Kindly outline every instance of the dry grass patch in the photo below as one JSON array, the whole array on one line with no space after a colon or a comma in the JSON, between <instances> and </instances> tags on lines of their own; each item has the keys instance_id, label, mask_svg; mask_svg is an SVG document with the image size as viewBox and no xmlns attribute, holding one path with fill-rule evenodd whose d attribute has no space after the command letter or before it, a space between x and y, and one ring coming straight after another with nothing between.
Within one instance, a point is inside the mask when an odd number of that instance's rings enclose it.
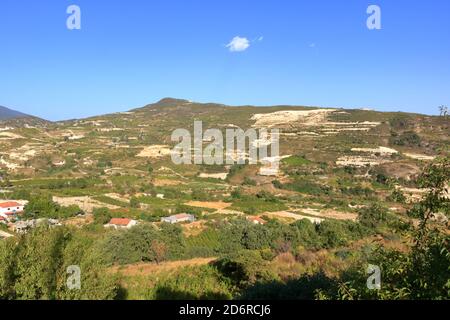
<instances>
[{"instance_id":1,"label":"dry grass patch","mask_svg":"<svg viewBox=\"0 0 450 320\"><path fill-rule=\"evenodd\" d=\"M152 145L146 147L137 154L137 157L158 158L160 158L171 154L171 150L169 146L165 145Z\"/></svg>"},{"instance_id":2,"label":"dry grass patch","mask_svg":"<svg viewBox=\"0 0 450 320\"><path fill-rule=\"evenodd\" d=\"M156 263L140 263L121 266L114 266L108 269L114 273L119 273L127 276L144 275L152 275L156 273L160 273L177 270L183 267L192 266L199 266L208 264L218 259L213 257L214 258L196 258L187 260L171 261L163 262L158 264Z\"/></svg>"},{"instance_id":3,"label":"dry grass patch","mask_svg":"<svg viewBox=\"0 0 450 320\"><path fill-rule=\"evenodd\" d=\"M233 204L220 201L216 202L195 201L190 201L184 204L195 207L211 209L222 210L227 208L231 206Z\"/></svg>"},{"instance_id":4,"label":"dry grass patch","mask_svg":"<svg viewBox=\"0 0 450 320\"><path fill-rule=\"evenodd\" d=\"M154 186L158 187L169 186L176 186L182 184L184 184L184 182L179 180L165 179L157 178L153 180L153 182Z\"/></svg>"}]
</instances>

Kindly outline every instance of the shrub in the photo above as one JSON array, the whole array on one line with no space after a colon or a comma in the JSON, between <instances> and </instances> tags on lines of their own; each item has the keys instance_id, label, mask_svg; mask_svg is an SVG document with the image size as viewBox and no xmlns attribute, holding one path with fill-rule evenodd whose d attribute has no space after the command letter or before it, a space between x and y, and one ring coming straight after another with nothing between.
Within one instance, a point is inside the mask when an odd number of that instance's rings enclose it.
<instances>
[{"instance_id":1,"label":"shrub","mask_svg":"<svg viewBox=\"0 0 450 320\"><path fill-rule=\"evenodd\" d=\"M133 208L138 208L140 207L140 203L138 199L136 197L132 197L130 200L130 207Z\"/></svg>"},{"instance_id":2,"label":"shrub","mask_svg":"<svg viewBox=\"0 0 450 320\"><path fill-rule=\"evenodd\" d=\"M94 223L103 225L107 223L111 220L112 216L110 211L108 208L104 207L100 208L95 208L93 209Z\"/></svg>"},{"instance_id":3,"label":"shrub","mask_svg":"<svg viewBox=\"0 0 450 320\"><path fill-rule=\"evenodd\" d=\"M276 275L267 268L268 264L262 257L260 251L248 250L242 250L226 256L218 260L214 264L222 275L230 279L233 283L239 287L244 288L257 282L266 282L274 280L278 278Z\"/></svg>"},{"instance_id":4,"label":"shrub","mask_svg":"<svg viewBox=\"0 0 450 320\"><path fill-rule=\"evenodd\" d=\"M329 220L325 220L316 226L316 229L320 238L321 243L321 247L328 248L333 248L346 245L350 240L355 240L369 234L368 230L360 224L354 222L348 221Z\"/></svg>"},{"instance_id":5,"label":"shrub","mask_svg":"<svg viewBox=\"0 0 450 320\"><path fill-rule=\"evenodd\" d=\"M171 274L160 279L151 290L146 298L160 300L176 300L180 299L185 300L207 300L212 299L227 300L232 298L232 288L218 271L215 267L207 265L208 266L194 267L188 267L180 269L176 274L171 273Z\"/></svg>"},{"instance_id":6,"label":"shrub","mask_svg":"<svg viewBox=\"0 0 450 320\"><path fill-rule=\"evenodd\" d=\"M387 199L389 201L401 203L405 203L406 202L406 198L402 191L398 189L395 189Z\"/></svg>"},{"instance_id":7,"label":"shrub","mask_svg":"<svg viewBox=\"0 0 450 320\"><path fill-rule=\"evenodd\" d=\"M293 223L292 226L298 230L298 244L299 244L307 248L312 248L317 249L320 245L320 239L318 234L316 230L316 225L311 222L311 221L307 219L303 219Z\"/></svg>"},{"instance_id":8,"label":"shrub","mask_svg":"<svg viewBox=\"0 0 450 320\"><path fill-rule=\"evenodd\" d=\"M395 145L403 146L416 147L421 145L421 139L419 135L418 135L413 131L407 131L399 135L395 135L391 137L391 143Z\"/></svg>"},{"instance_id":9,"label":"shrub","mask_svg":"<svg viewBox=\"0 0 450 320\"><path fill-rule=\"evenodd\" d=\"M279 189L283 189L283 184L278 180L273 180L272 183L274 187Z\"/></svg>"},{"instance_id":10,"label":"shrub","mask_svg":"<svg viewBox=\"0 0 450 320\"><path fill-rule=\"evenodd\" d=\"M378 204L374 204L368 208L364 208L359 211L358 220L361 224L369 228L374 229L381 225L382 224L386 223L388 218L387 210L379 205Z\"/></svg>"},{"instance_id":11,"label":"shrub","mask_svg":"<svg viewBox=\"0 0 450 320\"><path fill-rule=\"evenodd\" d=\"M127 230L121 230L110 233L104 240L100 247L105 262L109 264L126 264L144 261L162 261L162 259L178 259L183 256L184 248L184 239L180 227L167 224L163 224L160 231L151 225L142 224ZM162 244L164 245L164 254L160 254ZM158 249L158 257L156 254L156 249Z\"/></svg>"},{"instance_id":12,"label":"shrub","mask_svg":"<svg viewBox=\"0 0 450 320\"><path fill-rule=\"evenodd\" d=\"M293 182L284 185L284 189L286 189L302 193L313 195L331 195L331 189L329 186L318 184L317 183L302 179L298 179Z\"/></svg>"},{"instance_id":13,"label":"shrub","mask_svg":"<svg viewBox=\"0 0 450 320\"><path fill-rule=\"evenodd\" d=\"M256 181L248 177L245 177L243 183L241 184L245 185L250 186L255 186L257 185Z\"/></svg>"},{"instance_id":14,"label":"shrub","mask_svg":"<svg viewBox=\"0 0 450 320\"><path fill-rule=\"evenodd\" d=\"M54 219L73 217L83 212L77 205L73 205L66 207L62 207L53 201L51 195L33 195L24 209L24 213L26 218L56 218Z\"/></svg>"}]
</instances>

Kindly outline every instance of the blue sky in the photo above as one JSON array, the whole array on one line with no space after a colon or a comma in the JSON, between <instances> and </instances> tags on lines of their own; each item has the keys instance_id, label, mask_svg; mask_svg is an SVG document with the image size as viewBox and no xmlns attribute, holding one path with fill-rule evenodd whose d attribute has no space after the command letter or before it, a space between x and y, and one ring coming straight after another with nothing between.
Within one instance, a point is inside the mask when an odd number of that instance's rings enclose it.
<instances>
[{"instance_id":1,"label":"blue sky","mask_svg":"<svg viewBox=\"0 0 450 320\"><path fill-rule=\"evenodd\" d=\"M403 111L435 114L440 104L450 105L450 0L370 0L311 1L259 0L108 0L0 0L0 105L53 120L67 119L126 110L147 104L168 96L203 102L217 102L234 105L249 104L262 105L285 104L354 107L369 107L379 110ZM371 3L381 7L382 30L368 30L366 9ZM66 8L74 3L81 8L81 30L68 30ZM245 51L233 52L226 46L236 36L248 39L249 46Z\"/></svg>"}]
</instances>

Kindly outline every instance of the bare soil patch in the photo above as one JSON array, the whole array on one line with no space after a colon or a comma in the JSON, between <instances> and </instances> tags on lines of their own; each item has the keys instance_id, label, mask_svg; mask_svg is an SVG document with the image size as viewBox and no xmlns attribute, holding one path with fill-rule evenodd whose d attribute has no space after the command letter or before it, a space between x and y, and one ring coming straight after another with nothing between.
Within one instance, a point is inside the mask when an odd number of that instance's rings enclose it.
<instances>
[{"instance_id":1,"label":"bare soil patch","mask_svg":"<svg viewBox=\"0 0 450 320\"><path fill-rule=\"evenodd\" d=\"M215 202L192 201L190 201L184 204L195 207L211 209L222 210L227 208L231 206L233 204L229 203L226 203L221 201Z\"/></svg>"},{"instance_id":2,"label":"bare soil patch","mask_svg":"<svg viewBox=\"0 0 450 320\"><path fill-rule=\"evenodd\" d=\"M206 229L204 220L198 220L200 221L195 221L191 223L183 224L181 226L183 230L183 232L186 237L195 236L199 234L204 230Z\"/></svg>"},{"instance_id":3,"label":"bare soil patch","mask_svg":"<svg viewBox=\"0 0 450 320\"><path fill-rule=\"evenodd\" d=\"M406 157L418 160L429 161L431 161L435 159L437 157L433 156L430 156L421 154L409 153L403 153Z\"/></svg>"},{"instance_id":4,"label":"bare soil patch","mask_svg":"<svg viewBox=\"0 0 450 320\"><path fill-rule=\"evenodd\" d=\"M301 209L304 213L308 214L322 218L327 218L341 220L349 220L356 221L358 217L359 216L355 213L347 212L343 212L335 210L330 209L326 210L308 209Z\"/></svg>"},{"instance_id":5,"label":"bare soil patch","mask_svg":"<svg viewBox=\"0 0 450 320\"><path fill-rule=\"evenodd\" d=\"M136 156L139 157L158 158L170 155L171 151L170 147L166 145L152 145L147 147L140 151L140 153Z\"/></svg>"},{"instance_id":6,"label":"bare soil patch","mask_svg":"<svg viewBox=\"0 0 450 320\"><path fill-rule=\"evenodd\" d=\"M298 220L307 219L314 223L319 223L323 221L325 219L321 218L313 217L294 213L287 211L280 211L278 212L272 212L263 214L263 216L266 215L266 216L280 218Z\"/></svg>"},{"instance_id":7,"label":"bare soil patch","mask_svg":"<svg viewBox=\"0 0 450 320\"><path fill-rule=\"evenodd\" d=\"M120 209L120 207L95 200L88 196L72 197L60 197L54 196L53 201L63 206L78 205L83 211L88 213L92 213L93 209L98 208L105 207L112 210Z\"/></svg>"},{"instance_id":8,"label":"bare soil patch","mask_svg":"<svg viewBox=\"0 0 450 320\"><path fill-rule=\"evenodd\" d=\"M303 110L281 111L271 113L261 114L257 114L253 115L251 119L256 121L254 125L256 127L273 127L279 125L287 124L295 122L299 122L303 125L308 126L313 126L319 124L323 124L326 120L327 115L328 113L336 111L336 109L316 109L312 110Z\"/></svg>"},{"instance_id":9,"label":"bare soil patch","mask_svg":"<svg viewBox=\"0 0 450 320\"><path fill-rule=\"evenodd\" d=\"M157 178L153 180L153 184L156 186L174 186L182 184L184 184L184 182L179 180L165 179L163 179Z\"/></svg>"}]
</instances>

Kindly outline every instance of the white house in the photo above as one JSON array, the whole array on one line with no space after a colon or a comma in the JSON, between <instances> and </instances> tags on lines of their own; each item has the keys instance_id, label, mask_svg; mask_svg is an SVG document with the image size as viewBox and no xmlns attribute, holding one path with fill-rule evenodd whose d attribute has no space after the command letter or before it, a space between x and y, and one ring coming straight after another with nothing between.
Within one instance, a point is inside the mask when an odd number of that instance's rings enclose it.
<instances>
[{"instance_id":1,"label":"white house","mask_svg":"<svg viewBox=\"0 0 450 320\"><path fill-rule=\"evenodd\" d=\"M0 202L0 217L4 217L3 218L8 220L12 218L16 215L22 213L24 208L24 205L14 201L9 201L5 202Z\"/></svg>"},{"instance_id":2,"label":"white house","mask_svg":"<svg viewBox=\"0 0 450 320\"><path fill-rule=\"evenodd\" d=\"M104 225L104 227L111 227L117 229L129 229L134 226L137 225L138 222L135 220L127 218L112 218L108 224Z\"/></svg>"},{"instance_id":3,"label":"white house","mask_svg":"<svg viewBox=\"0 0 450 320\"><path fill-rule=\"evenodd\" d=\"M164 222L172 224L183 222L193 222L195 221L195 217L194 216L190 214L182 213L183 214L178 214L167 217L163 217L160 222Z\"/></svg>"}]
</instances>

